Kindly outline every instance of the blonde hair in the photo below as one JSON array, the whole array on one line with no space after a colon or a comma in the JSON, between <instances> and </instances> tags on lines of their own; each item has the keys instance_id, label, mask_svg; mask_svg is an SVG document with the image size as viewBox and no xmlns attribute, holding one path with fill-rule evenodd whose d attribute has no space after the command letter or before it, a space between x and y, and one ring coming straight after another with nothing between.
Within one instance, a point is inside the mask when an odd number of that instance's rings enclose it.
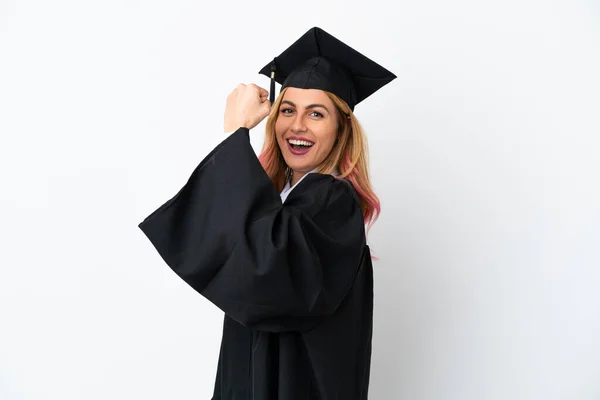
<instances>
[{"instance_id":1,"label":"blonde hair","mask_svg":"<svg viewBox=\"0 0 600 400\"><path fill-rule=\"evenodd\" d=\"M380 202L373 190L370 180L368 166L368 150L367 139L359 122L345 101L330 92L325 92L334 104L338 112L339 122L338 134L334 145L331 151L324 161L317 168L317 172L327 174L339 173L336 178L345 179L352 184L358 195L365 224L369 227L375 222L380 213ZM286 89L283 89L273 105L266 124L265 139L259 160L265 171L278 191L282 190L288 178L287 167L276 138L275 126L279 113L279 109L285 93Z\"/></svg>"}]
</instances>

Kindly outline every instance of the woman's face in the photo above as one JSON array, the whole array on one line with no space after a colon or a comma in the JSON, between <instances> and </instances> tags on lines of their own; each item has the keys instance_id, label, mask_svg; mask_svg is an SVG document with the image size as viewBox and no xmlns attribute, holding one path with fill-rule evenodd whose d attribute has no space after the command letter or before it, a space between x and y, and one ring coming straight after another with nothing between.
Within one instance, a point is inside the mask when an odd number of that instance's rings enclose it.
<instances>
[{"instance_id":1,"label":"woman's face","mask_svg":"<svg viewBox=\"0 0 600 400\"><path fill-rule=\"evenodd\" d=\"M337 111L334 104L324 91L315 89L302 89L289 87L286 91L279 110L275 128L278 144L287 165L295 172L307 173L319 166L327 158L333 147L336 139L338 128L338 120Z\"/></svg>"}]
</instances>

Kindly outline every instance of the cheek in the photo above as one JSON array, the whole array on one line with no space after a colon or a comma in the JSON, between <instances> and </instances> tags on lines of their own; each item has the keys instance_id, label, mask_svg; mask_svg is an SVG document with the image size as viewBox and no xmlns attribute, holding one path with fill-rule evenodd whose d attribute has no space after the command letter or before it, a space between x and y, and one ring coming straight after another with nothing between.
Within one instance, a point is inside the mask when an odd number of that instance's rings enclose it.
<instances>
[{"instance_id":1,"label":"cheek","mask_svg":"<svg viewBox=\"0 0 600 400\"><path fill-rule=\"evenodd\" d=\"M320 136L319 140L322 146L322 151L325 152L329 153L333 147L334 146L337 135L337 131L338 130L329 128L326 132L323 132Z\"/></svg>"},{"instance_id":2,"label":"cheek","mask_svg":"<svg viewBox=\"0 0 600 400\"><path fill-rule=\"evenodd\" d=\"M285 132L285 127L284 125L281 121L281 119L278 119L276 122L274 127L275 131L275 135L277 142L281 144L283 136L283 135Z\"/></svg>"},{"instance_id":3,"label":"cheek","mask_svg":"<svg viewBox=\"0 0 600 400\"><path fill-rule=\"evenodd\" d=\"M276 120L275 125L275 130L278 135L283 135L286 131L288 128L290 123L288 119L284 117L280 117Z\"/></svg>"}]
</instances>

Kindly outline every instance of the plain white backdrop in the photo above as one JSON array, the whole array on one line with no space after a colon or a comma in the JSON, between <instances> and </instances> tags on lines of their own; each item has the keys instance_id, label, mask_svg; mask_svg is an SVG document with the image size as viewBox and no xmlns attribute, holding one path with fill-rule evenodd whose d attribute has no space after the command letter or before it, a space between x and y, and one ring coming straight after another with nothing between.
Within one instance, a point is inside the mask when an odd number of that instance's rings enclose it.
<instances>
[{"instance_id":1,"label":"plain white backdrop","mask_svg":"<svg viewBox=\"0 0 600 400\"><path fill-rule=\"evenodd\" d=\"M210 399L213 388L223 314L174 275L137 227L138 222L178 191L199 161L222 139L222 118L226 95L240 82L268 86L268 80L256 72L312 26L321 27L396 73L398 78L355 109L369 137L373 184L382 202L382 215L368 239L380 261L375 263L375 333L370 398L377 400L600 400L600 231L600 4L596 1L436 1L202 2L187 0L155 1L0 0L0 400ZM252 131L252 143L259 151L265 123Z\"/></svg>"}]
</instances>

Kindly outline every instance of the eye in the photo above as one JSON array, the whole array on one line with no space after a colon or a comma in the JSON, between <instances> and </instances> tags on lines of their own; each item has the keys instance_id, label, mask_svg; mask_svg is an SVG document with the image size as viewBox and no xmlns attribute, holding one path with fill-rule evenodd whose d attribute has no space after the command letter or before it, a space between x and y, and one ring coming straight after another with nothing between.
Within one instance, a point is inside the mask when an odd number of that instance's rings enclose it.
<instances>
[{"instance_id":1,"label":"eye","mask_svg":"<svg viewBox=\"0 0 600 400\"><path fill-rule=\"evenodd\" d=\"M293 112L293 110L289 108L283 108L285 109L281 109L280 112L285 115L291 115Z\"/></svg>"},{"instance_id":2,"label":"eye","mask_svg":"<svg viewBox=\"0 0 600 400\"><path fill-rule=\"evenodd\" d=\"M310 114L313 116L319 118L323 118L323 114L322 114L318 112L314 111Z\"/></svg>"}]
</instances>

